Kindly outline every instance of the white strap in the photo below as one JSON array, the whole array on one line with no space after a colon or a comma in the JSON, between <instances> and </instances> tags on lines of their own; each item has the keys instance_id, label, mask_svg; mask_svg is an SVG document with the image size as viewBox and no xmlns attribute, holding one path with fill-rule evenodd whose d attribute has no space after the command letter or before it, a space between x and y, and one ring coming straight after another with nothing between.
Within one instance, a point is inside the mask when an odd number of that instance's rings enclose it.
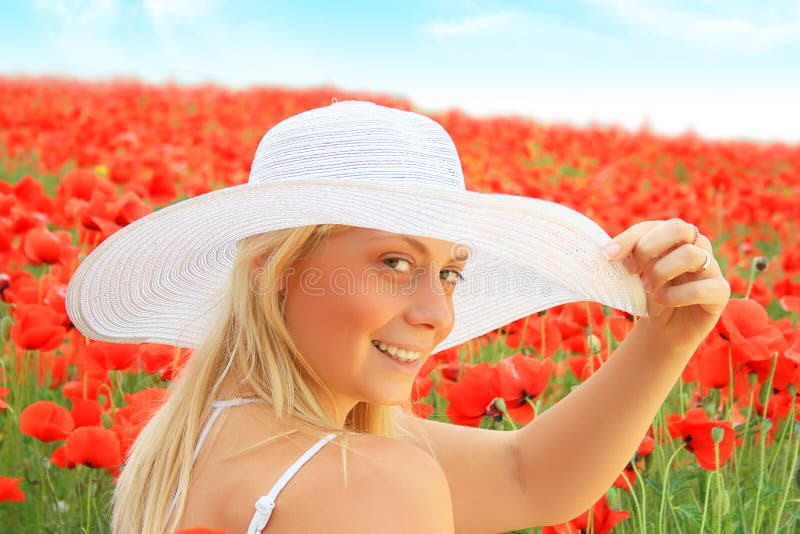
<instances>
[{"instance_id":1,"label":"white strap","mask_svg":"<svg viewBox=\"0 0 800 534\"><path fill-rule=\"evenodd\" d=\"M256 511L254 514L247 531L247 534L260 534L268 522L275 507L275 501L278 495L289 481L303 465L327 443L337 436L333 432L320 440L304 453L279 479L267 495L260 497L255 504Z\"/></svg>"},{"instance_id":2,"label":"white strap","mask_svg":"<svg viewBox=\"0 0 800 534\"><path fill-rule=\"evenodd\" d=\"M252 402L263 402L263 399L255 399L233 398L235 399L213 401L211 405L213 409L211 416L204 427L200 435L193 454L192 461L192 467L199 454L200 449L213 424L221 413L222 408L232 406L236 406ZM177 489L173 496L167 516L167 525L169 525L169 520L176 504L177 496Z\"/></svg>"}]
</instances>

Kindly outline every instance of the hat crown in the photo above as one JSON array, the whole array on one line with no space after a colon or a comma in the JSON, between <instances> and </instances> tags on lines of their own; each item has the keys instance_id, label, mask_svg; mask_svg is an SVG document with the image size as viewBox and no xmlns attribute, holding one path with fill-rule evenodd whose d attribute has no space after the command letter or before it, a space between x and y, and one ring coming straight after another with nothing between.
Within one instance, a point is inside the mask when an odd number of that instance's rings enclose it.
<instances>
[{"instance_id":1,"label":"hat crown","mask_svg":"<svg viewBox=\"0 0 800 534\"><path fill-rule=\"evenodd\" d=\"M273 126L263 137L256 151L251 167L248 184L259 184L284 180L318 178L326 181L355 180L391 185L414 185L465 190L464 178L457 150L451 138L441 125L426 116L362 101L343 101L295 115Z\"/></svg>"}]
</instances>

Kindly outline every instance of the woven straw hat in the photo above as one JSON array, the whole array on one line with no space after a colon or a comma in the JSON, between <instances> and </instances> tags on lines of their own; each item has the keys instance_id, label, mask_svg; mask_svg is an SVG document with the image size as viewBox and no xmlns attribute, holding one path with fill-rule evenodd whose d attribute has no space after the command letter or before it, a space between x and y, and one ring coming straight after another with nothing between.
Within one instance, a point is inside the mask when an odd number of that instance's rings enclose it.
<instances>
[{"instance_id":1,"label":"woven straw hat","mask_svg":"<svg viewBox=\"0 0 800 534\"><path fill-rule=\"evenodd\" d=\"M451 241L468 248L469 256L461 281L453 293L455 320L451 334L434 349L434 353L462 343L538 311L569 302L593 301L640 316L647 316L646 296L639 277L628 273L621 261L607 262L601 248L612 239L600 226L579 212L556 203L522 196L466 191L459 157L452 139L438 123L422 115L359 101L344 101L297 114L275 125L264 135L256 151L247 183L203 194L155 211L113 233L84 259L69 282L65 306L72 323L88 338L121 343L160 343L196 349L210 328L210 318L232 266L237 241L247 236L283 228L326 223L349 225Z\"/></svg>"}]
</instances>

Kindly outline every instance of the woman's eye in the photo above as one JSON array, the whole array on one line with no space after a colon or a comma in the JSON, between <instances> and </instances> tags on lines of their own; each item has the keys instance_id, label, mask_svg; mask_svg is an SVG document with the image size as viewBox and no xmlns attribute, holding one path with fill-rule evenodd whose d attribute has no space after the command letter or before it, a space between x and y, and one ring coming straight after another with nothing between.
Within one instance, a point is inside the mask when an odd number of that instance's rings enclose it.
<instances>
[{"instance_id":1,"label":"woman's eye","mask_svg":"<svg viewBox=\"0 0 800 534\"><path fill-rule=\"evenodd\" d=\"M404 262L410 265L411 262L402 258L396 257L391 257L386 259L382 261L384 261L384 263L392 261L397 261Z\"/></svg>"},{"instance_id":2,"label":"woman's eye","mask_svg":"<svg viewBox=\"0 0 800 534\"><path fill-rule=\"evenodd\" d=\"M458 270L454 269L446 269L441 272L450 275L450 279L446 280L449 284L454 286L459 282L464 280L463 276ZM403 258L396 257L385 258L384 263L389 262L396 262L394 261L404 262L411 265L410 261Z\"/></svg>"},{"instance_id":3,"label":"woman's eye","mask_svg":"<svg viewBox=\"0 0 800 534\"><path fill-rule=\"evenodd\" d=\"M455 285L459 282L465 280L464 276L458 271L453 269L448 269L443 271L445 273L450 273L454 275L454 277L447 281L453 285Z\"/></svg>"}]
</instances>

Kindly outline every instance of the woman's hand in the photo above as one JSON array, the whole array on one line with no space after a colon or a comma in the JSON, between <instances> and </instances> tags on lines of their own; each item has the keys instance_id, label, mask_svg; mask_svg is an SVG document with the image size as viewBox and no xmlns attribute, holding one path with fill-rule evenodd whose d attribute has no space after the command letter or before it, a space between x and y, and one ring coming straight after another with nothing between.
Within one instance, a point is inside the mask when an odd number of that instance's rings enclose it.
<instances>
[{"instance_id":1,"label":"woman's hand","mask_svg":"<svg viewBox=\"0 0 800 534\"><path fill-rule=\"evenodd\" d=\"M646 289L649 316L648 327L654 328L658 335L671 342L689 346L697 346L710 333L728 302L731 290L713 254L712 246L708 238L699 233L696 242L692 244L695 235L693 225L677 218L664 221L644 221L633 225L613 238L612 242L620 245L622 249L611 258L624 261L629 272L639 274ZM711 258L707 270L701 270L706 258L705 250Z\"/></svg>"}]
</instances>

